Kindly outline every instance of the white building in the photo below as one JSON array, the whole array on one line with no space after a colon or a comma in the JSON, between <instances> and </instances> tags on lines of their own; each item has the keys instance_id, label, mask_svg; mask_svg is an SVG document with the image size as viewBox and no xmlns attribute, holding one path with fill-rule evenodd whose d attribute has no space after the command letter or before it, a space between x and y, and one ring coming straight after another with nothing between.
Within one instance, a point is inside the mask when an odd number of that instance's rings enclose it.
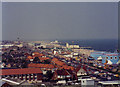
<instances>
[{"instance_id":1,"label":"white building","mask_svg":"<svg viewBox=\"0 0 120 87\"><path fill-rule=\"evenodd\" d=\"M80 55L76 52L71 53L75 56L76 56Z\"/></svg>"},{"instance_id":2,"label":"white building","mask_svg":"<svg viewBox=\"0 0 120 87\"><path fill-rule=\"evenodd\" d=\"M55 42L50 42L53 44L58 44L59 43L58 40L53 41Z\"/></svg>"},{"instance_id":3,"label":"white building","mask_svg":"<svg viewBox=\"0 0 120 87\"><path fill-rule=\"evenodd\" d=\"M2 45L1 43L0 47L4 47L8 48L12 46L14 46L14 44L6 44Z\"/></svg>"},{"instance_id":4,"label":"white building","mask_svg":"<svg viewBox=\"0 0 120 87\"><path fill-rule=\"evenodd\" d=\"M77 73L77 76L86 75L87 75L87 71L86 73L85 69L82 68L81 67Z\"/></svg>"},{"instance_id":5,"label":"white building","mask_svg":"<svg viewBox=\"0 0 120 87\"><path fill-rule=\"evenodd\" d=\"M66 84L66 81L65 80L61 80L56 83L58 84Z\"/></svg>"},{"instance_id":6,"label":"white building","mask_svg":"<svg viewBox=\"0 0 120 87\"><path fill-rule=\"evenodd\" d=\"M63 56L67 57L71 57L72 59L73 55L71 54L66 54Z\"/></svg>"},{"instance_id":7,"label":"white building","mask_svg":"<svg viewBox=\"0 0 120 87\"><path fill-rule=\"evenodd\" d=\"M94 87L95 83L94 85L94 80L89 78L85 79L81 79L81 86L83 87L87 87L91 86Z\"/></svg>"},{"instance_id":8,"label":"white building","mask_svg":"<svg viewBox=\"0 0 120 87\"><path fill-rule=\"evenodd\" d=\"M70 45L67 43L66 42L66 47L69 48L79 48L79 45Z\"/></svg>"}]
</instances>

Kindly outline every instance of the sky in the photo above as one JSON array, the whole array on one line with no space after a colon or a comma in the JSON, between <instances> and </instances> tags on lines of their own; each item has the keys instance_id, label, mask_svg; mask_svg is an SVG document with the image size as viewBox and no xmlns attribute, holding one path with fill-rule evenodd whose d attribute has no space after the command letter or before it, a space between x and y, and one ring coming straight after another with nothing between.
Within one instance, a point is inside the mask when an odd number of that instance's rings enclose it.
<instances>
[{"instance_id":1,"label":"sky","mask_svg":"<svg viewBox=\"0 0 120 87\"><path fill-rule=\"evenodd\" d=\"M0 0L3 2L119 2L119 0Z\"/></svg>"},{"instance_id":2,"label":"sky","mask_svg":"<svg viewBox=\"0 0 120 87\"><path fill-rule=\"evenodd\" d=\"M118 9L117 2L30 2L19 2L13 3L7 2L3 2L2 5L2 39L5 40L14 40L18 37L23 40L48 40L59 39L85 39L117 39L118 37Z\"/></svg>"},{"instance_id":3,"label":"sky","mask_svg":"<svg viewBox=\"0 0 120 87\"><path fill-rule=\"evenodd\" d=\"M2 14L0 14L0 42L2 39ZM2 13L2 3L0 1L0 13Z\"/></svg>"}]
</instances>

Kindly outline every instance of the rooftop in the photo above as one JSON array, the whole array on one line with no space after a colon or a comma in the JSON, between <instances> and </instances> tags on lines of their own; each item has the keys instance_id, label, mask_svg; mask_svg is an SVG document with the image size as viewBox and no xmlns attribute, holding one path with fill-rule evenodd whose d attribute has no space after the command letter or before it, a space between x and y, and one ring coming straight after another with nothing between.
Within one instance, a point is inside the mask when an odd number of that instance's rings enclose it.
<instances>
[{"instance_id":1,"label":"rooftop","mask_svg":"<svg viewBox=\"0 0 120 87\"><path fill-rule=\"evenodd\" d=\"M25 68L21 69L1 69L0 72L3 72L1 73L0 74L1 75L12 75L25 74L31 74L38 73L42 73L42 71L38 68Z\"/></svg>"},{"instance_id":2,"label":"rooftop","mask_svg":"<svg viewBox=\"0 0 120 87\"><path fill-rule=\"evenodd\" d=\"M27 65L29 66L27 67L31 67L40 68L51 68L51 69L55 67L51 64L39 64L31 63Z\"/></svg>"},{"instance_id":3,"label":"rooftop","mask_svg":"<svg viewBox=\"0 0 120 87\"><path fill-rule=\"evenodd\" d=\"M65 63L60 61L56 58L53 58L52 61L53 62L58 65L60 66L67 65Z\"/></svg>"}]
</instances>

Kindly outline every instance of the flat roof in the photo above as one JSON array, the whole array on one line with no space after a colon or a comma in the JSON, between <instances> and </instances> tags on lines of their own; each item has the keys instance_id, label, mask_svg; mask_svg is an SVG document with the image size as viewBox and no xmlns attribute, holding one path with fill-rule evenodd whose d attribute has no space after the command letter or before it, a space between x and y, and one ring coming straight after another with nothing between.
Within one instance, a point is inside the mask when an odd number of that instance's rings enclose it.
<instances>
[{"instance_id":1,"label":"flat roof","mask_svg":"<svg viewBox=\"0 0 120 87\"><path fill-rule=\"evenodd\" d=\"M100 81L97 83L100 83L104 85L111 85L116 84L120 84L120 81Z\"/></svg>"}]
</instances>

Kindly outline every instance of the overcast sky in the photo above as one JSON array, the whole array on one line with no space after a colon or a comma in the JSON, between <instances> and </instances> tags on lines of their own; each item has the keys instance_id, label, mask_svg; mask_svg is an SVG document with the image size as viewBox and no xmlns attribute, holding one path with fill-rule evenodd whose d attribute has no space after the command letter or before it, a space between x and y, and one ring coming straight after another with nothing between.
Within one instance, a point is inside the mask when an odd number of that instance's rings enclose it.
<instances>
[{"instance_id":1,"label":"overcast sky","mask_svg":"<svg viewBox=\"0 0 120 87\"><path fill-rule=\"evenodd\" d=\"M2 39L2 14L0 14L0 42ZM0 13L2 13L2 3L0 1Z\"/></svg>"},{"instance_id":2,"label":"overcast sky","mask_svg":"<svg viewBox=\"0 0 120 87\"><path fill-rule=\"evenodd\" d=\"M117 2L102 2L104 3L96 2L85 2L87 3L80 2L76 3L70 2L72 3L66 2L61 3L57 2L50 2L42 3L44 2L29 3L31 2L25 3L26 2L20 3L21 2L15 3L10 3L4 2L2 5L2 12L3 18L2 23L2 38L8 40L14 40L18 37L19 37L24 40L37 40L62 39L117 39L118 35L118 11Z\"/></svg>"}]
</instances>

